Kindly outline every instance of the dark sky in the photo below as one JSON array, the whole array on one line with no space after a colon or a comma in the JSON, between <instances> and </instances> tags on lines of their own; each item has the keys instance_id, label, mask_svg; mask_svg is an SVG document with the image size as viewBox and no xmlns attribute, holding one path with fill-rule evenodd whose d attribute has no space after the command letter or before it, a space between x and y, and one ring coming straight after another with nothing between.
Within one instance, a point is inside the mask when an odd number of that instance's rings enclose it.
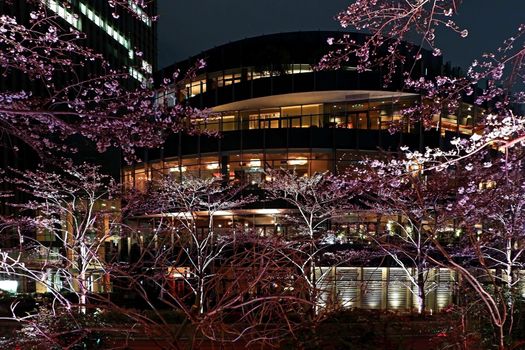
<instances>
[{"instance_id":1,"label":"dark sky","mask_svg":"<svg viewBox=\"0 0 525 350\"><path fill-rule=\"evenodd\" d=\"M340 25L332 18L353 0L176 0L159 0L159 68L189 57L209 48L248 37L285 31L316 30L338 30ZM457 22L469 30L469 35L465 40L450 34L442 36L439 44L443 50L445 59L451 61L455 65L465 67L474 59L486 51L495 50L502 41L515 33L519 23L525 23L525 0L464 0Z\"/></svg>"}]
</instances>

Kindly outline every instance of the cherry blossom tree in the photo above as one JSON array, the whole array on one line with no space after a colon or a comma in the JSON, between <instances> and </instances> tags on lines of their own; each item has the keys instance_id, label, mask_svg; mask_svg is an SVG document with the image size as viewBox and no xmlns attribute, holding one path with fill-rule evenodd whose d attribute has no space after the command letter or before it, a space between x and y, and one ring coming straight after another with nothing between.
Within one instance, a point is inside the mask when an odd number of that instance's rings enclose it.
<instances>
[{"instance_id":1,"label":"cherry blossom tree","mask_svg":"<svg viewBox=\"0 0 525 350\"><path fill-rule=\"evenodd\" d=\"M449 210L456 212L461 219L460 223L468 244L470 255L476 257L476 266L467 272L473 274L472 279L477 277L485 282L481 285L473 282L487 307L498 334L500 348L513 345L511 341L516 328L516 315L519 302L521 298L524 280L521 271L523 267L523 205L523 184L522 165L523 149L519 147L501 152L485 153L485 157L471 158L464 167L468 170L469 182L458 188L457 201ZM475 171L472 165L475 161L484 166Z\"/></svg>"},{"instance_id":2,"label":"cherry blossom tree","mask_svg":"<svg viewBox=\"0 0 525 350\"><path fill-rule=\"evenodd\" d=\"M369 210L393 217L385 231L368 237L380 250L405 270L417 299L419 312L425 311L426 273L431 265L454 269L485 306L496 334L495 339L500 350L509 347L515 324L523 256L523 141L525 137L523 116L512 111L512 103L524 101L518 83L523 83L523 25L495 54L487 54L472 63L465 76L418 77L413 72L426 47L436 56L442 55L436 44L437 29L443 26L465 38L469 32L453 21L462 1L456 0L358 0L337 16L342 25L369 32L363 42L354 42L350 35L330 42L336 49L323 58L319 68L333 68L357 56L359 72L383 66L386 86L397 72L404 75L404 89L421 93L423 102L403 111L405 118L429 128L440 125L434 116L456 110L464 97L477 93L478 82L487 81L487 88L479 93L474 102L487 110L472 137L455 139L448 150L402 151L399 158L366 161L344 178L321 173L306 177L282 171L271 171L263 186L270 199L284 202L294 211L285 220L296 228L292 237L262 237L227 216L254 200L243 196L243 187L225 183L224 179L167 178L130 198L123 213L132 217L126 224L113 212L119 205L111 200L118 192L113 182L88 166L65 165L63 174L43 171L17 172L19 179L5 178L30 195L31 201L16 206L23 211L17 218L2 218L0 229L15 238L16 247L0 249L0 266L4 272L36 281L52 295L51 307L21 318L13 305L13 318L34 326L54 345L69 346L59 342L53 324L38 323L39 314L65 315L72 320L87 319L86 324L65 333L94 330L92 309L121 312L142 334L165 336L171 348L179 348L184 330L193 327L192 345L198 346L200 334L212 341L259 343L277 346L281 339L322 319L323 262L330 259L332 265L347 264L357 257L352 250L329 250L338 239L330 226L353 210ZM114 70L97 54L83 46L83 34L64 24L36 0L28 24L3 14L0 23L0 62L5 76L19 75L38 84L42 93L7 91L0 93L0 128L4 134L18 139L36 151L42 159L55 159L73 149L66 141L78 134L97 144L99 152L118 146L131 160L135 147L157 147L171 132L196 132L191 120L204 114L183 105L156 105L149 81L134 90L126 87L127 74ZM137 295L154 316L116 304L108 297L91 293L94 273L119 283L125 291ZM137 249L124 263L101 258L104 245L125 235L135 242ZM150 5L145 1L108 0L116 18L121 11L131 11L137 16ZM185 320L174 333L161 310L181 310ZM84 77L76 72L95 66L100 73ZM37 255L41 264L33 267L26 263L26 256ZM200 60L188 74L190 79L203 64ZM179 72L161 86L178 83ZM142 230L141 221L147 223L148 237ZM75 296L73 301L64 295L64 289ZM405 73L399 70L408 62L410 67ZM106 279L98 276L102 287Z\"/></svg>"},{"instance_id":3,"label":"cherry blossom tree","mask_svg":"<svg viewBox=\"0 0 525 350\"><path fill-rule=\"evenodd\" d=\"M423 152L408 151L405 160L393 160L388 164L378 162L375 169L364 177L383 172L380 177L386 183L380 187L394 193L389 187L401 188L388 205L392 210L407 208L399 198L412 198L414 207L421 203L420 209L415 218L417 222L429 221L424 232L427 242L442 258L428 257L434 264L453 267L476 293L490 314L499 348L505 348L507 336L512 333L514 298L512 293L520 283L516 271L521 265L520 233L522 188L519 172L524 135L523 118L513 107L523 101L523 25L493 53L487 53L472 63L464 76L418 77L414 69L423 56L423 49L430 49L435 57L443 54L435 42L439 26L454 31L461 37L468 36L468 30L457 24L454 18L462 6L462 1L447 0L375 1L355 1L336 17L342 26L364 31L370 35L361 42L355 42L349 34L340 39L329 39L335 49L323 58L319 68L334 68L356 56L360 71L381 67L387 71L385 85L389 83L394 74L403 74L405 78L404 90L421 93L421 103L402 112L407 122L421 122L426 128L439 127L441 113L454 113L462 100L475 94L474 103L485 108L471 137L454 139L447 151L436 149ZM429 223L438 223L437 218L454 221L460 235L458 249L464 249L462 254L434 237L441 227ZM444 175L451 179L444 179L434 192L425 191L417 195L417 189L425 188ZM444 193L435 203L423 203L439 194ZM384 198L376 201L371 205L386 204ZM378 192L371 195L379 197L386 192ZM470 260L473 265L465 264L461 259ZM485 88L481 91L477 87L482 82ZM433 220L427 220L428 213ZM480 274L485 277L481 283Z\"/></svg>"},{"instance_id":4,"label":"cherry blossom tree","mask_svg":"<svg viewBox=\"0 0 525 350\"><path fill-rule=\"evenodd\" d=\"M115 147L122 150L127 157L132 157L136 147L159 147L169 133L184 131L196 131L192 125L193 117L204 115L194 109L180 104L173 106L155 105L155 92L150 88L152 79L145 81L137 88L130 88L128 74L110 66L101 55L86 47L84 41L85 34L62 22L59 16L46 9L45 2L29 1L32 8L27 24L17 17L1 14L0 41L2 48L0 63L4 77L21 81L28 81L37 89L4 91L0 92L0 128L5 137L17 139L38 153L42 160L55 159L76 150L72 143L63 142L78 134L94 143L100 152ZM143 8L148 4L144 1L108 1L115 11L129 11L136 15L137 6ZM204 63L200 61L187 72L190 78ZM178 74L164 84L176 84Z\"/></svg>"},{"instance_id":5,"label":"cherry blossom tree","mask_svg":"<svg viewBox=\"0 0 525 350\"><path fill-rule=\"evenodd\" d=\"M3 230L17 232L19 244L13 247L3 249L2 271L13 271L15 275L34 281L46 291L51 293L68 309L76 308L85 314L88 301L87 296L92 290L93 282L104 286L106 275L104 260L102 254L105 242L113 235L119 222L115 204L112 200L117 193L118 186L110 177L98 174L97 168L86 165L69 167L64 174L52 173L41 170L18 172L20 176L15 178L8 177L4 180L14 182L18 189L29 194L31 198L27 203L12 204L20 209L20 214L15 218L8 218L2 221ZM61 291L66 291L77 296L77 302L71 302L62 296ZM31 265L36 262L36 267Z\"/></svg>"},{"instance_id":6,"label":"cherry blossom tree","mask_svg":"<svg viewBox=\"0 0 525 350\"><path fill-rule=\"evenodd\" d=\"M297 242L288 240L280 236L263 236L240 221L234 220L232 212L244 207L255 199L243 194L244 185L230 184L218 178L203 179L184 176L169 176L152 184L146 193L135 193L126 209L130 217L126 231L138 232L138 227L148 226L149 236L142 238L140 258L133 262L130 271L119 271L118 275L130 282L128 284L139 290L140 297L153 308L152 294L164 309L183 311L185 319L179 331L174 334L167 332L164 336L174 344L180 343L181 331L193 329L192 342L199 344L198 336L216 342L240 342L248 344L268 344L274 346L287 337L306 327L303 314L312 308L312 303L304 274L297 267L300 260L308 257L297 246ZM143 285L151 285L155 291L146 289Z\"/></svg>"},{"instance_id":7,"label":"cherry blossom tree","mask_svg":"<svg viewBox=\"0 0 525 350\"><path fill-rule=\"evenodd\" d=\"M451 181L446 173L437 172L431 176L424 174L421 164L400 159L390 159L386 157L382 161L378 159L369 159L362 161L358 168L349 172L345 177L352 178L358 177L364 190L360 199L364 207L388 220L384 228L367 235L367 239L388 256L405 272L411 292L415 297L418 312L423 313L427 311L426 304L426 297L435 285L428 280L430 270L437 265L433 262L436 257L435 242L442 240L454 240L454 220L442 209L457 186L455 179Z\"/></svg>"},{"instance_id":8,"label":"cherry blossom tree","mask_svg":"<svg viewBox=\"0 0 525 350\"><path fill-rule=\"evenodd\" d=\"M431 49L433 56L442 56L442 50L437 46L436 39L440 28L455 32L460 37L468 37L468 30L456 22L455 17L461 9L463 1L457 0L410 0L406 1L368 0L358 0L349 5L347 9L338 15L337 19L343 28L355 29L370 34L361 42L356 42L349 33L340 39L334 38L328 40L335 48L323 58L319 65L319 69L332 69L351 59L357 58L359 71L363 71L380 67L385 71L385 85L388 85L395 74L401 74L405 77L404 90L419 92L422 96L422 102L403 111L406 120L410 122L422 122L426 128L439 126L434 117L444 111L452 113L457 110L460 103L466 96L475 95L475 103L489 108L490 112L499 122L511 116L513 103L523 103L523 57L525 53L523 38L524 28L522 24L493 54L489 52L472 62L465 75L457 76L440 75L434 78L418 75L415 68L424 55L423 49ZM520 131L513 138L522 136L524 132ZM479 90L478 85L483 85L483 91ZM522 117L512 116L520 121ZM484 123L484 118L480 118L480 123Z\"/></svg>"},{"instance_id":9,"label":"cherry blossom tree","mask_svg":"<svg viewBox=\"0 0 525 350\"><path fill-rule=\"evenodd\" d=\"M271 180L264 184L264 189L267 193L269 199L286 202L293 212L286 216L285 221L294 229L290 239L296 242L295 248L297 252L290 261L300 272L308 285L308 297L312 304L312 317L316 317L323 293L321 286L329 270L318 265L325 255L331 255L333 265L343 264L357 258L351 251L343 250L335 253L327 251L338 239L330 226L334 221L347 215L352 207L351 199L355 196L353 185L327 173L317 173L310 176L299 176L294 171L278 170L272 170L267 173ZM300 254L303 258L297 259Z\"/></svg>"},{"instance_id":10,"label":"cherry blossom tree","mask_svg":"<svg viewBox=\"0 0 525 350\"><path fill-rule=\"evenodd\" d=\"M223 225L215 222L216 216L222 212L235 209L247 204L249 200L238 197L240 188L230 187L224 187L221 180L216 178L200 179L185 176L182 181L174 176L167 176L160 184L155 185L151 193L146 196L152 202L152 213L161 216L159 226L167 225L176 242L187 242L173 247L181 248L179 256L180 262L175 262L175 266L182 265L189 268L188 274L181 274L185 280L186 284L191 290L195 297L194 307L202 314L205 307L205 297L208 293L207 288L208 279L213 272L213 265L229 244L229 240L222 242L220 232ZM162 216L170 217L169 222L165 223Z\"/></svg>"},{"instance_id":11,"label":"cherry blossom tree","mask_svg":"<svg viewBox=\"0 0 525 350\"><path fill-rule=\"evenodd\" d=\"M381 213L400 213L399 220L391 219L392 233L372 239L401 266L407 265L402 258L407 259L421 271L430 266L448 268L457 271L463 287L472 290L489 315L495 332L494 340L500 349L512 348L516 329L515 316L523 282L521 273L523 248L521 244L523 225L522 201L523 193L521 162L523 151L519 146L502 152L495 149L482 149L464 158L460 156L450 157L451 153L429 149L424 153L408 152L405 157L392 160L371 160L364 162L370 169L360 171L368 189L366 205ZM421 292L426 289L423 274L413 281ZM456 142L458 149L471 149L470 141ZM397 234L395 228L402 229Z\"/></svg>"}]
</instances>

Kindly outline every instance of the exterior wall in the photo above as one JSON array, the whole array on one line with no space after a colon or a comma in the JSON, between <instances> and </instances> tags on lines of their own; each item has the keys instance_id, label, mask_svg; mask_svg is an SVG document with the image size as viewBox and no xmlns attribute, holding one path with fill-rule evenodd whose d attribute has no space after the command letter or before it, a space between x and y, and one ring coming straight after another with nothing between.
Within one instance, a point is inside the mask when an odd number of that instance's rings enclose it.
<instances>
[{"instance_id":1,"label":"exterior wall","mask_svg":"<svg viewBox=\"0 0 525 350\"><path fill-rule=\"evenodd\" d=\"M399 93L403 78L397 75L389 88L382 87L382 70L357 73L352 60L340 70L319 72L314 69L321 55L329 50L325 39L335 33L317 32L313 33L288 33L244 40L209 50L193 58L206 57L208 70L182 86L157 96L157 103L170 105L182 103L196 107L210 108L214 114L206 120L196 120L198 129L220 133L220 137L176 135L168 140L162 149L144 153L143 162L123 169L122 175L125 188L145 189L149 182L169 175L184 181L184 176L213 177L241 181L255 189L268 179L265 172L270 169L289 169L306 176L327 171L336 174L366 156L373 157L380 156L380 151L397 152L402 144L417 149L442 146L447 138L477 132L471 127L480 110L466 103L453 113L444 112L434 116L432 130L426 130L420 125L409 126L402 118L402 110L422 102L416 93ZM323 266L322 260L316 274L322 294L320 308L354 308L408 311L416 309L415 286L411 286L405 270L375 261L366 266ZM260 203L262 207L242 209L214 217L215 232L220 233L222 228L252 229L260 235L282 235L293 238L297 231L286 217L294 212L277 203ZM367 237L388 234L390 217L376 213L351 213L339 222L327 222L327 227L336 233L339 249L368 249L370 241ZM459 286L456 273L446 269L432 268L427 271L427 304L429 310L439 311L454 302ZM424 51L424 59L416 63L419 76L432 77L443 72L441 60ZM189 273L185 266L176 266L172 272L174 294L183 291L182 274ZM145 218L134 221L137 228L147 227L147 221L155 218ZM171 77L174 66L159 73L158 78ZM398 134L389 133L392 123L402 124ZM143 236L135 242L150 241L146 229ZM409 267L411 275L417 273ZM452 222L450 232L455 232Z\"/></svg>"},{"instance_id":2,"label":"exterior wall","mask_svg":"<svg viewBox=\"0 0 525 350\"><path fill-rule=\"evenodd\" d=\"M413 293L417 293L415 287L411 285L406 272L400 268L392 267L320 267L315 276L321 279L320 287L321 291L321 307L376 309L396 311L410 311L417 310L417 304ZM457 278L457 273L448 269L432 268L427 271L426 284L427 288L426 301L429 312L437 312L454 303L459 291L459 282ZM414 276L415 272L412 268L410 273Z\"/></svg>"},{"instance_id":3,"label":"exterior wall","mask_svg":"<svg viewBox=\"0 0 525 350\"><path fill-rule=\"evenodd\" d=\"M402 110L420 102L418 95L381 92L368 92L367 96L378 96L374 99L360 100L355 98L365 94L350 90L333 92L328 91L311 94L296 93L249 100L213 107L215 113L207 119L196 121L198 129L216 132L221 136L191 136L179 134L168 140L161 151L151 151L144 154L145 162L123 169L123 182L126 188L144 189L148 181L160 178L164 175L180 176L189 175L200 177L214 176L240 180L255 184L264 180L264 170L284 168L307 174L326 171L334 173L342 172L348 165L359 160L364 156L373 156L379 150L395 153L402 144L421 150L425 147L437 147L453 137L475 132L470 125L477 108L465 103L456 115L435 115L435 129L425 130L420 126L410 126L402 120ZM398 133L391 133L392 122L403 125ZM344 101L323 102L323 98L333 100L334 94ZM460 116L470 112L466 118Z\"/></svg>"}]
</instances>

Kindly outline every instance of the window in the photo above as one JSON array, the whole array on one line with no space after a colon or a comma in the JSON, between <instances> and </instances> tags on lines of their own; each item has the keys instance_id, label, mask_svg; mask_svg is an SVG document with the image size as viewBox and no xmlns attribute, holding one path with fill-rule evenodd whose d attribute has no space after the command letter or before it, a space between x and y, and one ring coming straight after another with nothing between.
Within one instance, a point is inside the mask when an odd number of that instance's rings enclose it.
<instances>
[{"instance_id":1,"label":"window","mask_svg":"<svg viewBox=\"0 0 525 350\"><path fill-rule=\"evenodd\" d=\"M279 128L279 125L280 113L279 109L272 109L268 110L261 110L260 117L260 128Z\"/></svg>"},{"instance_id":2,"label":"window","mask_svg":"<svg viewBox=\"0 0 525 350\"><path fill-rule=\"evenodd\" d=\"M130 41L121 34L118 31L96 14L84 4L80 3L79 7L82 14L84 14L88 19L94 23L103 30L115 40L127 49L129 50L131 47Z\"/></svg>"},{"instance_id":3,"label":"window","mask_svg":"<svg viewBox=\"0 0 525 350\"><path fill-rule=\"evenodd\" d=\"M130 0L128 0L128 3L132 11L137 15L139 19L149 27L153 26L152 25L152 21L146 13L140 6L136 5L134 1Z\"/></svg>"},{"instance_id":4,"label":"window","mask_svg":"<svg viewBox=\"0 0 525 350\"><path fill-rule=\"evenodd\" d=\"M53 0L41 0L42 3L45 3L48 8L74 27L79 30L82 30L82 23L79 17L75 14L69 11L65 8L60 5L57 1Z\"/></svg>"}]
</instances>

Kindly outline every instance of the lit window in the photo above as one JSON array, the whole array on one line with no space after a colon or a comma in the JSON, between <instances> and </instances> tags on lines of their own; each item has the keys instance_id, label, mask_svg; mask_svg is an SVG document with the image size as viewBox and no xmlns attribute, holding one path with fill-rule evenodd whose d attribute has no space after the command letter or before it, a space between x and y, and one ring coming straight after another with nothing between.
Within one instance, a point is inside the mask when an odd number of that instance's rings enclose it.
<instances>
[{"instance_id":1,"label":"lit window","mask_svg":"<svg viewBox=\"0 0 525 350\"><path fill-rule=\"evenodd\" d=\"M144 75L134 68L133 67L129 67L129 74L135 79L141 82L142 83L146 82L146 79Z\"/></svg>"},{"instance_id":2,"label":"lit window","mask_svg":"<svg viewBox=\"0 0 525 350\"><path fill-rule=\"evenodd\" d=\"M143 21L147 26L151 27L152 23L151 19L149 17L142 8L136 5L132 0L128 0L128 4L129 4L132 11L136 14L137 14L141 21Z\"/></svg>"},{"instance_id":3,"label":"lit window","mask_svg":"<svg viewBox=\"0 0 525 350\"><path fill-rule=\"evenodd\" d=\"M115 40L127 49L129 50L131 46L130 41L121 34L119 32L103 19L97 15L84 4L80 2L80 6L79 6L81 13L88 17L92 22L102 29Z\"/></svg>"},{"instance_id":4,"label":"lit window","mask_svg":"<svg viewBox=\"0 0 525 350\"><path fill-rule=\"evenodd\" d=\"M80 31L82 28L81 22L80 18L76 15L72 13L65 8L60 5L54 0L41 0L41 2L45 4L48 8L62 18L67 22Z\"/></svg>"}]
</instances>

